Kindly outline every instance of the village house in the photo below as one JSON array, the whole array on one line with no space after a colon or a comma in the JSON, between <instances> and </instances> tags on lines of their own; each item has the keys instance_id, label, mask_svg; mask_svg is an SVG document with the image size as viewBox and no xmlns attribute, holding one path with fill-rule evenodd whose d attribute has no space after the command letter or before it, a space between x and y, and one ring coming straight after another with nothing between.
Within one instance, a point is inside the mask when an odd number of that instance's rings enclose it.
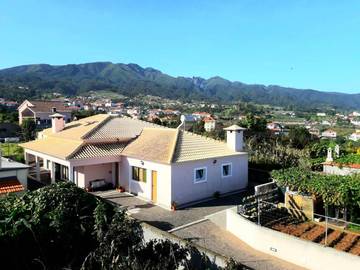
<instances>
[{"instance_id":1,"label":"village house","mask_svg":"<svg viewBox=\"0 0 360 270\"><path fill-rule=\"evenodd\" d=\"M18 107L19 117L19 125L21 125L24 119L31 119L35 120L36 124L39 128L43 128L51 126L51 120L50 116L56 112L61 113L64 117L65 122L71 121L71 109L64 105L64 103L60 101L32 101L26 100Z\"/></svg>"},{"instance_id":2,"label":"village house","mask_svg":"<svg viewBox=\"0 0 360 270\"><path fill-rule=\"evenodd\" d=\"M49 171L51 176L51 182L58 180L67 180L73 182L81 188L89 188L94 180L101 180L144 198L168 209L174 204L180 205L211 197L217 192L222 194L237 191L247 187L248 177L248 155L243 148L243 128L234 125L225 129L227 133L227 142L222 142L184 131L181 125L177 128L167 128L143 121L126 117L113 116L101 114L85 118L65 124L64 119L59 113L52 116L52 128L44 130L36 140L21 144L24 149L26 163L34 163L37 171L44 169Z\"/></svg>"},{"instance_id":3,"label":"village house","mask_svg":"<svg viewBox=\"0 0 360 270\"><path fill-rule=\"evenodd\" d=\"M321 137L324 138L326 138L333 139L337 137L337 135L336 131L330 129L325 131L324 130L321 134Z\"/></svg>"},{"instance_id":4,"label":"village house","mask_svg":"<svg viewBox=\"0 0 360 270\"><path fill-rule=\"evenodd\" d=\"M357 130L349 136L349 140L356 141L358 141L360 138L360 130Z\"/></svg>"},{"instance_id":5,"label":"village house","mask_svg":"<svg viewBox=\"0 0 360 270\"><path fill-rule=\"evenodd\" d=\"M211 114L206 112L193 112L195 113L191 113L193 114L191 115L195 117L197 121L199 121L205 118L210 117L211 117Z\"/></svg>"},{"instance_id":6,"label":"village house","mask_svg":"<svg viewBox=\"0 0 360 270\"><path fill-rule=\"evenodd\" d=\"M216 124L216 120L214 118L210 117L206 117L203 119L204 123L204 127L205 131L210 132L214 130L215 130Z\"/></svg>"}]
</instances>

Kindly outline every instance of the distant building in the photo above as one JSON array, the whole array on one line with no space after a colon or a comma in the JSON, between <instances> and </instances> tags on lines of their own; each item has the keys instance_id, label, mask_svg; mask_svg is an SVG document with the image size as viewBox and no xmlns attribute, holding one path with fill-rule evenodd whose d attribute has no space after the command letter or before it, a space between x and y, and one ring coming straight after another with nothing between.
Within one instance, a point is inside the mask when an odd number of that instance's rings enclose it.
<instances>
[{"instance_id":1,"label":"distant building","mask_svg":"<svg viewBox=\"0 0 360 270\"><path fill-rule=\"evenodd\" d=\"M349 117L356 117L360 116L360 113L356 111L355 111L351 113L350 112Z\"/></svg>"},{"instance_id":2,"label":"distant building","mask_svg":"<svg viewBox=\"0 0 360 270\"><path fill-rule=\"evenodd\" d=\"M281 133L283 131L283 127L280 123L272 122L273 123L268 123L267 125L267 129L277 134Z\"/></svg>"},{"instance_id":3,"label":"distant building","mask_svg":"<svg viewBox=\"0 0 360 270\"><path fill-rule=\"evenodd\" d=\"M180 119L183 124L183 128L186 130L189 130L196 121L197 123L197 118L195 116L191 115L181 115Z\"/></svg>"},{"instance_id":4,"label":"distant building","mask_svg":"<svg viewBox=\"0 0 360 270\"><path fill-rule=\"evenodd\" d=\"M349 140L356 141L360 140L360 130L357 130L349 136Z\"/></svg>"},{"instance_id":5,"label":"distant building","mask_svg":"<svg viewBox=\"0 0 360 270\"><path fill-rule=\"evenodd\" d=\"M326 113L321 113L323 112L315 114L319 117L325 117L326 115Z\"/></svg>"},{"instance_id":6,"label":"distant building","mask_svg":"<svg viewBox=\"0 0 360 270\"><path fill-rule=\"evenodd\" d=\"M318 137L320 136L320 130L316 128L311 128L308 130L310 134Z\"/></svg>"},{"instance_id":7,"label":"distant building","mask_svg":"<svg viewBox=\"0 0 360 270\"><path fill-rule=\"evenodd\" d=\"M51 126L51 120L50 115L56 113L61 113L64 117L65 121L68 122L71 120L71 109L64 105L64 103L60 101L32 101L26 100L18 107L19 115L19 124L21 125L24 119L34 119L38 127L43 128Z\"/></svg>"},{"instance_id":8,"label":"distant building","mask_svg":"<svg viewBox=\"0 0 360 270\"><path fill-rule=\"evenodd\" d=\"M205 131L210 132L214 130L215 130L216 122L217 121L213 118L211 117L207 117L203 119L204 123L204 127Z\"/></svg>"},{"instance_id":9,"label":"distant building","mask_svg":"<svg viewBox=\"0 0 360 270\"><path fill-rule=\"evenodd\" d=\"M324 138L328 138L332 139L337 137L337 135L336 131L330 129L328 130L327 130L321 133L321 137Z\"/></svg>"},{"instance_id":10,"label":"distant building","mask_svg":"<svg viewBox=\"0 0 360 270\"><path fill-rule=\"evenodd\" d=\"M191 114L198 120L198 121L204 119L202 118L211 117L211 114L206 112L195 112Z\"/></svg>"}]
</instances>

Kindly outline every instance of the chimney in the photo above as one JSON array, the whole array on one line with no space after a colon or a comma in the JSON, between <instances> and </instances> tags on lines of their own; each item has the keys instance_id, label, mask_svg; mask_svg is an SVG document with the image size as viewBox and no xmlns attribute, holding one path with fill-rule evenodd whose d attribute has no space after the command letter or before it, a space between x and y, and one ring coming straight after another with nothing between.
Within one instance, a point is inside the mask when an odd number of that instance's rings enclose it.
<instances>
[{"instance_id":1,"label":"chimney","mask_svg":"<svg viewBox=\"0 0 360 270\"><path fill-rule=\"evenodd\" d=\"M233 125L231 126L223 129L226 131L226 137L227 147L231 150L236 152L240 152L244 150L243 131L246 130L246 129L237 125Z\"/></svg>"},{"instance_id":2,"label":"chimney","mask_svg":"<svg viewBox=\"0 0 360 270\"><path fill-rule=\"evenodd\" d=\"M52 121L52 129L53 133L57 133L63 130L65 126L65 123L64 116L58 113L54 113L56 114L50 115L50 117Z\"/></svg>"}]
</instances>

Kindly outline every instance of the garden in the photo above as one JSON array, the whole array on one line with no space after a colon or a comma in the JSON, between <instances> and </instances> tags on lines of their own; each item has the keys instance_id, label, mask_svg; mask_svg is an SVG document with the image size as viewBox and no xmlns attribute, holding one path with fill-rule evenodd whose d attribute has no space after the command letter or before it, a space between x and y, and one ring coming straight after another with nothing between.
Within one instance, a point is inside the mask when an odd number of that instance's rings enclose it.
<instances>
[{"instance_id":1,"label":"garden","mask_svg":"<svg viewBox=\"0 0 360 270\"><path fill-rule=\"evenodd\" d=\"M141 225L135 220L130 218L125 212L101 199L88 193L69 182L61 182L29 192L21 196L8 195L0 198L0 249L1 269L82 269L86 270L109 269L115 270L120 269L133 270L178 269L222 269L226 270L249 269L245 266L230 259L224 268L218 267L204 254L190 244L185 246L166 240L152 240L145 242Z\"/></svg>"}]
</instances>

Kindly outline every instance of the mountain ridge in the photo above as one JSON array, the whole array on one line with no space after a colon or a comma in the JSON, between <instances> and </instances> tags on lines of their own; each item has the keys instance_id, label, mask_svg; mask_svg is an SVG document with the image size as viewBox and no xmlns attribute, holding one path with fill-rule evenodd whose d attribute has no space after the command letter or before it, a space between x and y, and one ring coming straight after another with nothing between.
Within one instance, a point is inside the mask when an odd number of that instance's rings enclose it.
<instances>
[{"instance_id":1,"label":"mountain ridge","mask_svg":"<svg viewBox=\"0 0 360 270\"><path fill-rule=\"evenodd\" d=\"M332 107L344 109L360 109L360 94L350 94L335 92L326 92L310 89L300 89L275 85L247 84L237 81L230 81L218 76L206 79L197 76L187 77L180 76L176 77L171 76L151 67L142 67L134 62L129 64L106 62L95 62L93 63L58 65L41 64L23 65L0 70L0 96L16 99L38 97L44 93L53 92L59 92L66 95L78 95L89 91L106 90L111 90L127 96L134 96L140 94L149 94L167 98L189 100L205 100L215 102L234 102L239 101L290 107L307 108ZM29 89L18 88L25 86Z\"/></svg>"}]
</instances>

